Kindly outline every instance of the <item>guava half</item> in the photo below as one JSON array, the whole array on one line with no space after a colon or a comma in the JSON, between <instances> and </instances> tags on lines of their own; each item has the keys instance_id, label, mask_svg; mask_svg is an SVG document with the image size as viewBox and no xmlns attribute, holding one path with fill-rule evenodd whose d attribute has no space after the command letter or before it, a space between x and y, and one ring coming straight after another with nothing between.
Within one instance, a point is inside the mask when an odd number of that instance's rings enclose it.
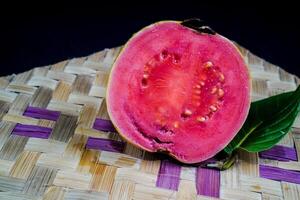
<instances>
[{"instance_id":1,"label":"guava half","mask_svg":"<svg viewBox=\"0 0 300 200\"><path fill-rule=\"evenodd\" d=\"M186 163L197 163L212 157L226 146L233 138L240 129L246 119L250 105L250 96L251 84L248 69L240 53L231 41L205 27L200 27L196 30L180 22L174 21L163 21L151 25L136 33L127 43L117 58L112 68L109 80L107 94L107 105L109 115L118 132L129 142L145 150L152 152L165 152L180 161Z\"/></svg>"}]
</instances>

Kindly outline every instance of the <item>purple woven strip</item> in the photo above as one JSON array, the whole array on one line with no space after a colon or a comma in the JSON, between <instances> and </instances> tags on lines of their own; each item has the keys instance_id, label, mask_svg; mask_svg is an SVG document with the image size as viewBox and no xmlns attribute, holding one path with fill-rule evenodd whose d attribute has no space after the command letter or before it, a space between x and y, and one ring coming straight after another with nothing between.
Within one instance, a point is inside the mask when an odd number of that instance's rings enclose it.
<instances>
[{"instance_id":1,"label":"purple woven strip","mask_svg":"<svg viewBox=\"0 0 300 200\"><path fill-rule=\"evenodd\" d=\"M51 133L52 129L50 128L37 126L31 125L17 124L14 129L12 133L12 134L17 135L29 137L34 137L38 138L47 139Z\"/></svg>"},{"instance_id":2,"label":"purple woven strip","mask_svg":"<svg viewBox=\"0 0 300 200\"><path fill-rule=\"evenodd\" d=\"M270 166L262 165L260 165L259 169L260 173L260 177L280 181L284 181L293 183L300 184L300 172L293 171Z\"/></svg>"},{"instance_id":3,"label":"purple woven strip","mask_svg":"<svg viewBox=\"0 0 300 200\"><path fill-rule=\"evenodd\" d=\"M116 152L122 153L124 151L125 143L126 142L122 142L108 139L95 138L89 137L87 142L86 144L86 148L89 149L96 149L105 151Z\"/></svg>"},{"instance_id":4,"label":"purple woven strip","mask_svg":"<svg viewBox=\"0 0 300 200\"><path fill-rule=\"evenodd\" d=\"M212 169L208 169L199 167L197 169L196 178L196 182L197 194L199 195L203 195L213 197L217 197L217 199L220 195L220 171Z\"/></svg>"},{"instance_id":5,"label":"purple woven strip","mask_svg":"<svg viewBox=\"0 0 300 200\"><path fill-rule=\"evenodd\" d=\"M293 161L297 161L297 154L295 148L288 147L277 145L272 148L268 150L260 152L259 154L260 158L270 159L282 161L288 161L292 160Z\"/></svg>"},{"instance_id":6,"label":"purple woven strip","mask_svg":"<svg viewBox=\"0 0 300 200\"><path fill-rule=\"evenodd\" d=\"M60 112L58 111L53 111L42 108L28 106L23 115L26 116L39 119L45 119L55 121L59 118L60 114Z\"/></svg>"},{"instance_id":7,"label":"purple woven strip","mask_svg":"<svg viewBox=\"0 0 300 200\"><path fill-rule=\"evenodd\" d=\"M157 180L156 185L158 187L174 190L178 190L180 178L181 166L171 161L167 160L162 160L161 163L159 171Z\"/></svg>"},{"instance_id":8,"label":"purple woven strip","mask_svg":"<svg viewBox=\"0 0 300 200\"><path fill-rule=\"evenodd\" d=\"M116 131L113 125L110 120L100 119L99 118L95 120L93 127L95 129L103 131L116 132Z\"/></svg>"}]
</instances>

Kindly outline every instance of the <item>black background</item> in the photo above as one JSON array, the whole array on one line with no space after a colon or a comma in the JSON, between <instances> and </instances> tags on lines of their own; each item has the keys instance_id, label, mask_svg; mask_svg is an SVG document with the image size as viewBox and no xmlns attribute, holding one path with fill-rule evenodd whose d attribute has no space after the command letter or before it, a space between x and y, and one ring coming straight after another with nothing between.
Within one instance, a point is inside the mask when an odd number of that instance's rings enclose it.
<instances>
[{"instance_id":1,"label":"black background","mask_svg":"<svg viewBox=\"0 0 300 200\"><path fill-rule=\"evenodd\" d=\"M0 75L22 72L38 66L43 66L74 57L84 56L103 49L122 45L136 32L143 27L156 21L168 19L181 20L194 17L200 18L206 22L217 32L237 42L259 56L299 76L300 56L299 48L300 40L299 22L297 16L300 12L297 5L285 4L271 4L262 6L260 2L246 2L242 5L223 3L200 4L195 2L181 1L180 3L172 2L159 3L153 2L141 6L136 3L128 4L103 5L85 3L81 3L74 6L74 3L51 5L42 5L42 9L29 6L22 8L23 4L18 9L1 16L0 47Z\"/></svg>"}]
</instances>

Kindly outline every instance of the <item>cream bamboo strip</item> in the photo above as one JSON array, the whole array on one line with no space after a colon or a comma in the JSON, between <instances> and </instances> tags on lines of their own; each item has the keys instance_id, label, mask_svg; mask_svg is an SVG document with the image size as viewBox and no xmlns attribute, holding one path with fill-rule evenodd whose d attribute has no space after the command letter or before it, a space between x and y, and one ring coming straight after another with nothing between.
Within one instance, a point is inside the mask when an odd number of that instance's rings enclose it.
<instances>
[{"instance_id":1,"label":"cream bamboo strip","mask_svg":"<svg viewBox=\"0 0 300 200\"><path fill-rule=\"evenodd\" d=\"M245 191L240 190L236 189L222 188L221 186L220 195L221 199L228 200L245 200L243 199L252 200L261 200L262 198L260 193Z\"/></svg>"},{"instance_id":2,"label":"cream bamboo strip","mask_svg":"<svg viewBox=\"0 0 300 200\"><path fill-rule=\"evenodd\" d=\"M55 72L60 72L64 70L65 66L68 64L69 60L64 60L66 61L62 61L52 65L50 68L50 70L57 71Z\"/></svg>"},{"instance_id":3,"label":"cream bamboo strip","mask_svg":"<svg viewBox=\"0 0 300 200\"><path fill-rule=\"evenodd\" d=\"M22 115L23 113L26 109L29 104L31 96L23 94L19 94L12 103L12 104L8 112L9 114Z\"/></svg>"},{"instance_id":4,"label":"cream bamboo strip","mask_svg":"<svg viewBox=\"0 0 300 200\"><path fill-rule=\"evenodd\" d=\"M94 106L86 105L82 107L82 109L78 119L77 128L80 127L88 128L92 128L94 124L96 117L97 111L95 107Z\"/></svg>"},{"instance_id":5,"label":"cream bamboo strip","mask_svg":"<svg viewBox=\"0 0 300 200\"><path fill-rule=\"evenodd\" d=\"M47 107L47 109L57 111L61 111L62 114L74 116L78 116L82 108L82 105L78 105L67 102L52 100L51 100Z\"/></svg>"},{"instance_id":6,"label":"cream bamboo strip","mask_svg":"<svg viewBox=\"0 0 300 200\"><path fill-rule=\"evenodd\" d=\"M59 170L54 180L53 184L56 186L67 187L71 188L84 190L88 190L89 186L92 176L89 174L82 174L77 172L71 171L67 171Z\"/></svg>"},{"instance_id":7,"label":"cream bamboo strip","mask_svg":"<svg viewBox=\"0 0 300 200\"><path fill-rule=\"evenodd\" d=\"M65 195L66 191L67 190L62 187L53 186L49 186L45 192L45 194L43 196L43 200L64 200Z\"/></svg>"},{"instance_id":8,"label":"cream bamboo strip","mask_svg":"<svg viewBox=\"0 0 300 200\"><path fill-rule=\"evenodd\" d=\"M57 87L58 83L58 81L51 79L47 77L37 76L32 76L30 80L27 83L27 85L32 86L40 86L47 87L53 90Z\"/></svg>"},{"instance_id":9,"label":"cream bamboo strip","mask_svg":"<svg viewBox=\"0 0 300 200\"><path fill-rule=\"evenodd\" d=\"M69 95L71 92L71 85L66 82L60 81L58 84L57 88L54 90L52 98L53 101L59 101L66 102L69 97Z\"/></svg>"},{"instance_id":10,"label":"cream bamboo strip","mask_svg":"<svg viewBox=\"0 0 300 200\"><path fill-rule=\"evenodd\" d=\"M46 153L63 154L66 148L67 144L63 142L60 142L55 140L47 139L33 138L29 138L24 150L37 152Z\"/></svg>"},{"instance_id":11,"label":"cream bamboo strip","mask_svg":"<svg viewBox=\"0 0 300 200\"><path fill-rule=\"evenodd\" d=\"M151 187L138 184L137 185L136 183L135 188L132 198L134 200L154 200L152 199L161 200L175 200L176 198L176 191L165 189L155 187Z\"/></svg>"},{"instance_id":12,"label":"cream bamboo strip","mask_svg":"<svg viewBox=\"0 0 300 200\"><path fill-rule=\"evenodd\" d=\"M300 189L299 185L291 183L283 182L281 183L284 199L289 199L293 200L293 199L297 200L295 199L300 199Z\"/></svg>"},{"instance_id":13,"label":"cream bamboo strip","mask_svg":"<svg viewBox=\"0 0 300 200\"><path fill-rule=\"evenodd\" d=\"M129 181L124 181L116 180L113 185L110 196L109 200L130 200L132 199L135 188L135 184L133 182Z\"/></svg>"},{"instance_id":14,"label":"cream bamboo strip","mask_svg":"<svg viewBox=\"0 0 300 200\"><path fill-rule=\"evenodd\" d=\"M92 191L93 190L101 192L110 192L112 188L114 182L117 169L117 167L107 165L97 164L96 163L95 167L92 172L92 180L89 187Z\"/></svg>"},{"instance_id":15,"label":"cream bamboo strip","mask_svg":"<svg viewBox=\"0 0 300 200\"><path fill-rule=\"evenodd\" d=\"M141 160L130 156L125 154L118 153L105 151L102 151L99 157L99 163L101 163L118 167L131 168L135 169L139 169L140 167Z\"/></svg>"},{"instance_id":16,"label":"cream bamboo strip","mask_svg":"<svg viewBox=\"0 0 300 200\"><path fill-rule=\"evenodd\" d=\"M26 179L28 178L36 163L41 153L37 152L23 151L18 158L14 164L10 172L10 176L15 178Z\"/></svg>"},{"instance_id":17,"label":"cream bamboo strip","mask_svg":"<svg viewBox=\"0 0 300 200\"><path fill-rule=\"evenodd\" d=\"M125 168L118 168L117 171L115 178L115 181L129 181L133 182L137 184L140 184L151 187L155 187L157 178L157 175L150 174L137 171L133 169Z\"/></svg>"},{"instance_id":18,"label":"cream bamboo strip","mask_svg":"<svg viewBox=\"0 0 300 200\"><path fill-rule=\"evenodd\" d=\"M3 116L3 120L9 122L18 123L26 125L32 125L41 126L45 127L52 128L54 127L55 123L54 121L42 119L37 119L25 116L9 114L7 114Z\"/></svg>"},{"instance_id":19,"label":"cream bamboo strip","mask_svg":"<svg viewBox=\"0 0 300 200\"><path fill-rule=\"evenodd\" d=\"M0 176L9 176L9 174L15 162L14 161L4 160L0 159Z\"/></svg>"},{"instance_id":20,"label":"cream bamboo strip","mask_svg":"<svg viewBox=\"0 0 300 200\"><path fill-rule=\"evenodd\" d=\"M176 196L176 200L196 200L197 196L196 186L194 181L185 180L181 180L179 184L179 189Z\"/></svg>"},{"instance_id":21,"label":"cream bamboo strip","mask_svg":"<svg viewBox=\"0 0 300 200\"><path fill-rule=\"evenodd\" d=\"M62 81L63 81L71 85L73 84L76 78L76 75L67 73L60 71L49 70L47 74L47 77L51 79Z\"/></svg>"},{"instance_id":22,"label":"cream bamboo strip","mask_svg":"<svg viewBox=\"0 0 300 200\"><path fill-rule=\"evenodd\" d=\"M65 193L65 197L64 200L108 200L109 194L104 192L100 192L90 191L74 189L70 189Z\"/></svg>"}]
</instances>

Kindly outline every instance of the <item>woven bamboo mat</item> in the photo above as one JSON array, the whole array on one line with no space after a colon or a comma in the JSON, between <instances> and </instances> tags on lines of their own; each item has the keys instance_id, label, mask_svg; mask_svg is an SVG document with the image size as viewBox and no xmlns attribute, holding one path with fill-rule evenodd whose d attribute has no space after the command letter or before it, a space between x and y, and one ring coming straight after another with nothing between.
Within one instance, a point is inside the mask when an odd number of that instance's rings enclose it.
<instances>
[{"instance_id":1,"label":"woven bamboo mat","mask_svg":"<svg viewBox=\"0 0 300 200\"><path fill-rule=\"evenodd\" d=\"M92 199L111 199L115 200L132 199L145 200L159 199L247 199L300 199L300 131L300 119L295 122L293 130L277 145L273 149L257 154L252 154L240 151L237 163L230 170L222 171L193 167L176 163L165 156L147 153L124 142L113 129L106 110L105 95L109 71L113 61L121 48L116 48L105 50L86 57L67 60L56 64L38 68L19 74L0 78L0 199L48 199ZM253 79L253 88L252 99L256 100L286 91L294 90L299 83L299 79L294 76L254 55L245 49L240 47L250 68Z\"/></svg>"}]
</instances>

